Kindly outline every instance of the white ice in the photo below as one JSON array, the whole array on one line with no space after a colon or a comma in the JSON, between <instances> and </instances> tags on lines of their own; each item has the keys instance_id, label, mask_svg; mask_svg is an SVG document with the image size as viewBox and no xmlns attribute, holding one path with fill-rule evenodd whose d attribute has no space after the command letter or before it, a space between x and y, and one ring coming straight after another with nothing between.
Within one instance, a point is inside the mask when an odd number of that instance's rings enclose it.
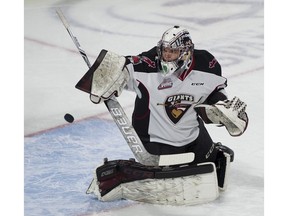
<instances>
[{"instance_id":1,"label":"white ice","mask_svg":"<svg viewBox=\"0 0 288 216\"><path fill-rule=\"evenodd\" d=\"M197 1L189 0L147 0L143 1L123 0L87 0L83 1L25 0L24 16L25 20L24 38L25 82L24 90L25 178L25 213L30 216L35 215L104 215L114 216L129 215L147 216L152 215L242 216L264 216L264 2L260 0ZM75 85L86 71L87 67L55 12L56 7L61 7L69 22L73 32L88 55L91 62L94 61L101 49L107 49L124 55L140 53L156 45L163 31L176 24L186 27L190 30L196 49L206 49L215 55L222 66L223 75L228 78L227 92L232 97L236 95L248 104L249 124L247 131L242 137L230 137L225 129L208 126L211 135L215 141L220 141L234 150L235 158L231 168L230 182L227 191L221 194L219 199L210 203L196 206L184 207L161 206L132 202L120 201L108 204L102 203L87 195L83 194L93 176L93 170L104 156L115 158L131 156L129 150L117 132L104 105L96 105L91 103L87 94L74 88ZM130 116L132 110L134 93L124 92L118 100ZM73 128L64 121L63 116L67 112L73 114L79 127ZM62 177L67 184L63 185L60 181L53 181L53 178L57 179ZM73 176L69 176L67 172L68 167ZM119 140L120 147L114 144ZM50 131L57 131L50 136ZM75 137L77 131L80 135Z\"/></svg>"}]
</instances>

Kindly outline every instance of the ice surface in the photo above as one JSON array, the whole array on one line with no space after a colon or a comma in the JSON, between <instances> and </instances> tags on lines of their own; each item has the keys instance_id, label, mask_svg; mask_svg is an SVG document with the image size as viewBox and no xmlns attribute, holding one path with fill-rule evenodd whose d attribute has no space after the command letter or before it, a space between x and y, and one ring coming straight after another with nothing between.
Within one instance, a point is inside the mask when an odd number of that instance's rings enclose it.
<instances>
[{"instance_id":1,"label":"ice surface","mask_svg":"<svg viewBox=\"0 0 288 216\"><path fill-rule=\"evenodd\" d=\"M254 216L264 215L264 56L264 1L229 0L231 1L147 0L143 1L123 0L106 1L102 0L70 1L43 0L37 1L27 0L24 7L25 28L24 35L25 67L24 142L24 176L25 216L44 216L72 215L76 216L107 215L136 215L140 216L159 215L173 215ZM228 79L227 93L232 97L237 96L248 104L249 124L246 133L240 137L231 137L225 129L208 126L211 135L215 141L220 141L234 150L236 158L231 167L230 183L226 192L220 194L220 198L213 202L197 206L181 207L151 205L130 201L117 201L109 203L100 202L90 195L84 194L93 176L94 168L101 163L104 157L111 159L126 159L133 156L123 138L109 115L104 105L95 105L90 102L87 94L73 87L87 70L87 67L55 12L56 7L61 7L69 22L72 30L92 63L102 48L123 54L136 54L155 46L164 30L176 24L184 26L189 29L197 49L206 49L213 53L221 64L223 73ZM134 93L124 92L118 100L130 116L132 110ZM74 115L76 121L72 124L66 123L62 116L68 112Z\"/></svg>"}]
</instances>

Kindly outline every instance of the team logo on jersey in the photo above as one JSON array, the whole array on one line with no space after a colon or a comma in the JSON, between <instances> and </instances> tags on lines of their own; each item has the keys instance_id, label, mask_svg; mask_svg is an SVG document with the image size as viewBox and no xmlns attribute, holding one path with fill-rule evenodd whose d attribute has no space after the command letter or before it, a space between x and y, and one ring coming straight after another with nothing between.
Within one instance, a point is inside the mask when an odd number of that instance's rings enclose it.
<instances>
[{"instance_id":1,"label":"team logo on jersey","mask_svg":"<svg viewBox=\"0 0 288 216\"><path fill-rule=\"evenodd\" d=\"M170 88L173 86L173 82L172 82L171 78L166 78L161 82L163 83L160 83L159 87L158 85L158 90L160 90Z\"/></svg>"},{"instance_id":2,"label":"team logo on jersey","mask_svg":"<svg viewBox=\"0 0 288 216\"><path fill-rule=\"evenodd\" d=\"M217 62L218 61L214 58L213 57L212 61L209 62L209 68L214 68Z\"/></svg>"},{"instance_id":3,"label":"team logo on jersey","mask_svg":"<svg viewBox=\"0 0 288 216\"><path fill-rule=\"evenodd\" d=\"M164 104L159 103L156 105L163 105L167 114L167 115L171 121L175 124L177 124L179 121L191 106L194 102L194 98L192 95L182 94L178 94L176 95L168 96Z\"/></svg>"},{"instance_id":4,"label":"team logo on jersey","mask_svg":"<svg viewBox=\"0 0 288 216\"><path fill-rule=\"evenodd\" d=\"M155 61L153 61L149 58L145 56L132 56L129 58L130 62L134 65L137 65L143 62L144 62L149 66L147 67L156 68L156 64Z\"/></svg>"}]
</instances>

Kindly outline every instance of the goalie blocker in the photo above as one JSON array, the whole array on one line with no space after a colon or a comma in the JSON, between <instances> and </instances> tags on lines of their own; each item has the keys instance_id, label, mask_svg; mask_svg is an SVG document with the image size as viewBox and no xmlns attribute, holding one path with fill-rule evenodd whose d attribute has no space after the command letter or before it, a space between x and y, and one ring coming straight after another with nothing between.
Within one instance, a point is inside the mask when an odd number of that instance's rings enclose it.
<instances>
[{"instance_id":1,"label":"goalie blocker","mask_svg":"<svg viewBox=\"0 0 288 216\"><path fill-rule=\"evenodd\" d=\"M181 205L192 205L210 202L218 198L219 194L219 188L225 190L227 186L227 180L230 164L233 160L234 154L232 150L216 142L215 146L218 150L218 160L214 163L210 162L202 163L195 165L170 166L162 167L146 166L136 162L134 159L126 160L115 160L111 161L105 160L103 165L96 168L95 175L86 193L88 194L92 193L96 195L99 200L104 201L111 201L124 198L126 199L156 204Z\"/></svg>"}]
</instances>

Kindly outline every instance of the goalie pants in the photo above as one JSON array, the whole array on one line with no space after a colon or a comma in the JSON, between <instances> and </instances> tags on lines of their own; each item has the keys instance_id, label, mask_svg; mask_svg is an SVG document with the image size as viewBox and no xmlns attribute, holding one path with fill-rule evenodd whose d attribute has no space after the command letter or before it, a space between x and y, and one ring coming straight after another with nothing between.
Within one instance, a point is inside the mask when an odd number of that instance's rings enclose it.
<instances>
[{"instance_id":1,"label":"goalie pants","mask_svg":"<svg viewBox=\"0 0 288 216\"><path fill-rule=\"evenodd\" d=\"M194 164L206 162L215 162L216 160L217 152L218 152L207 130L204 125L203 121L199 118L198 117L199 127L199 134L196 140L186 145L181 147L177 147L169 145L156 142L143 142L144 145L147 151L151 154L158 155L173 154L190 152L194 152L195 156L193 163Z\"/></svg>"}]
</instances>

